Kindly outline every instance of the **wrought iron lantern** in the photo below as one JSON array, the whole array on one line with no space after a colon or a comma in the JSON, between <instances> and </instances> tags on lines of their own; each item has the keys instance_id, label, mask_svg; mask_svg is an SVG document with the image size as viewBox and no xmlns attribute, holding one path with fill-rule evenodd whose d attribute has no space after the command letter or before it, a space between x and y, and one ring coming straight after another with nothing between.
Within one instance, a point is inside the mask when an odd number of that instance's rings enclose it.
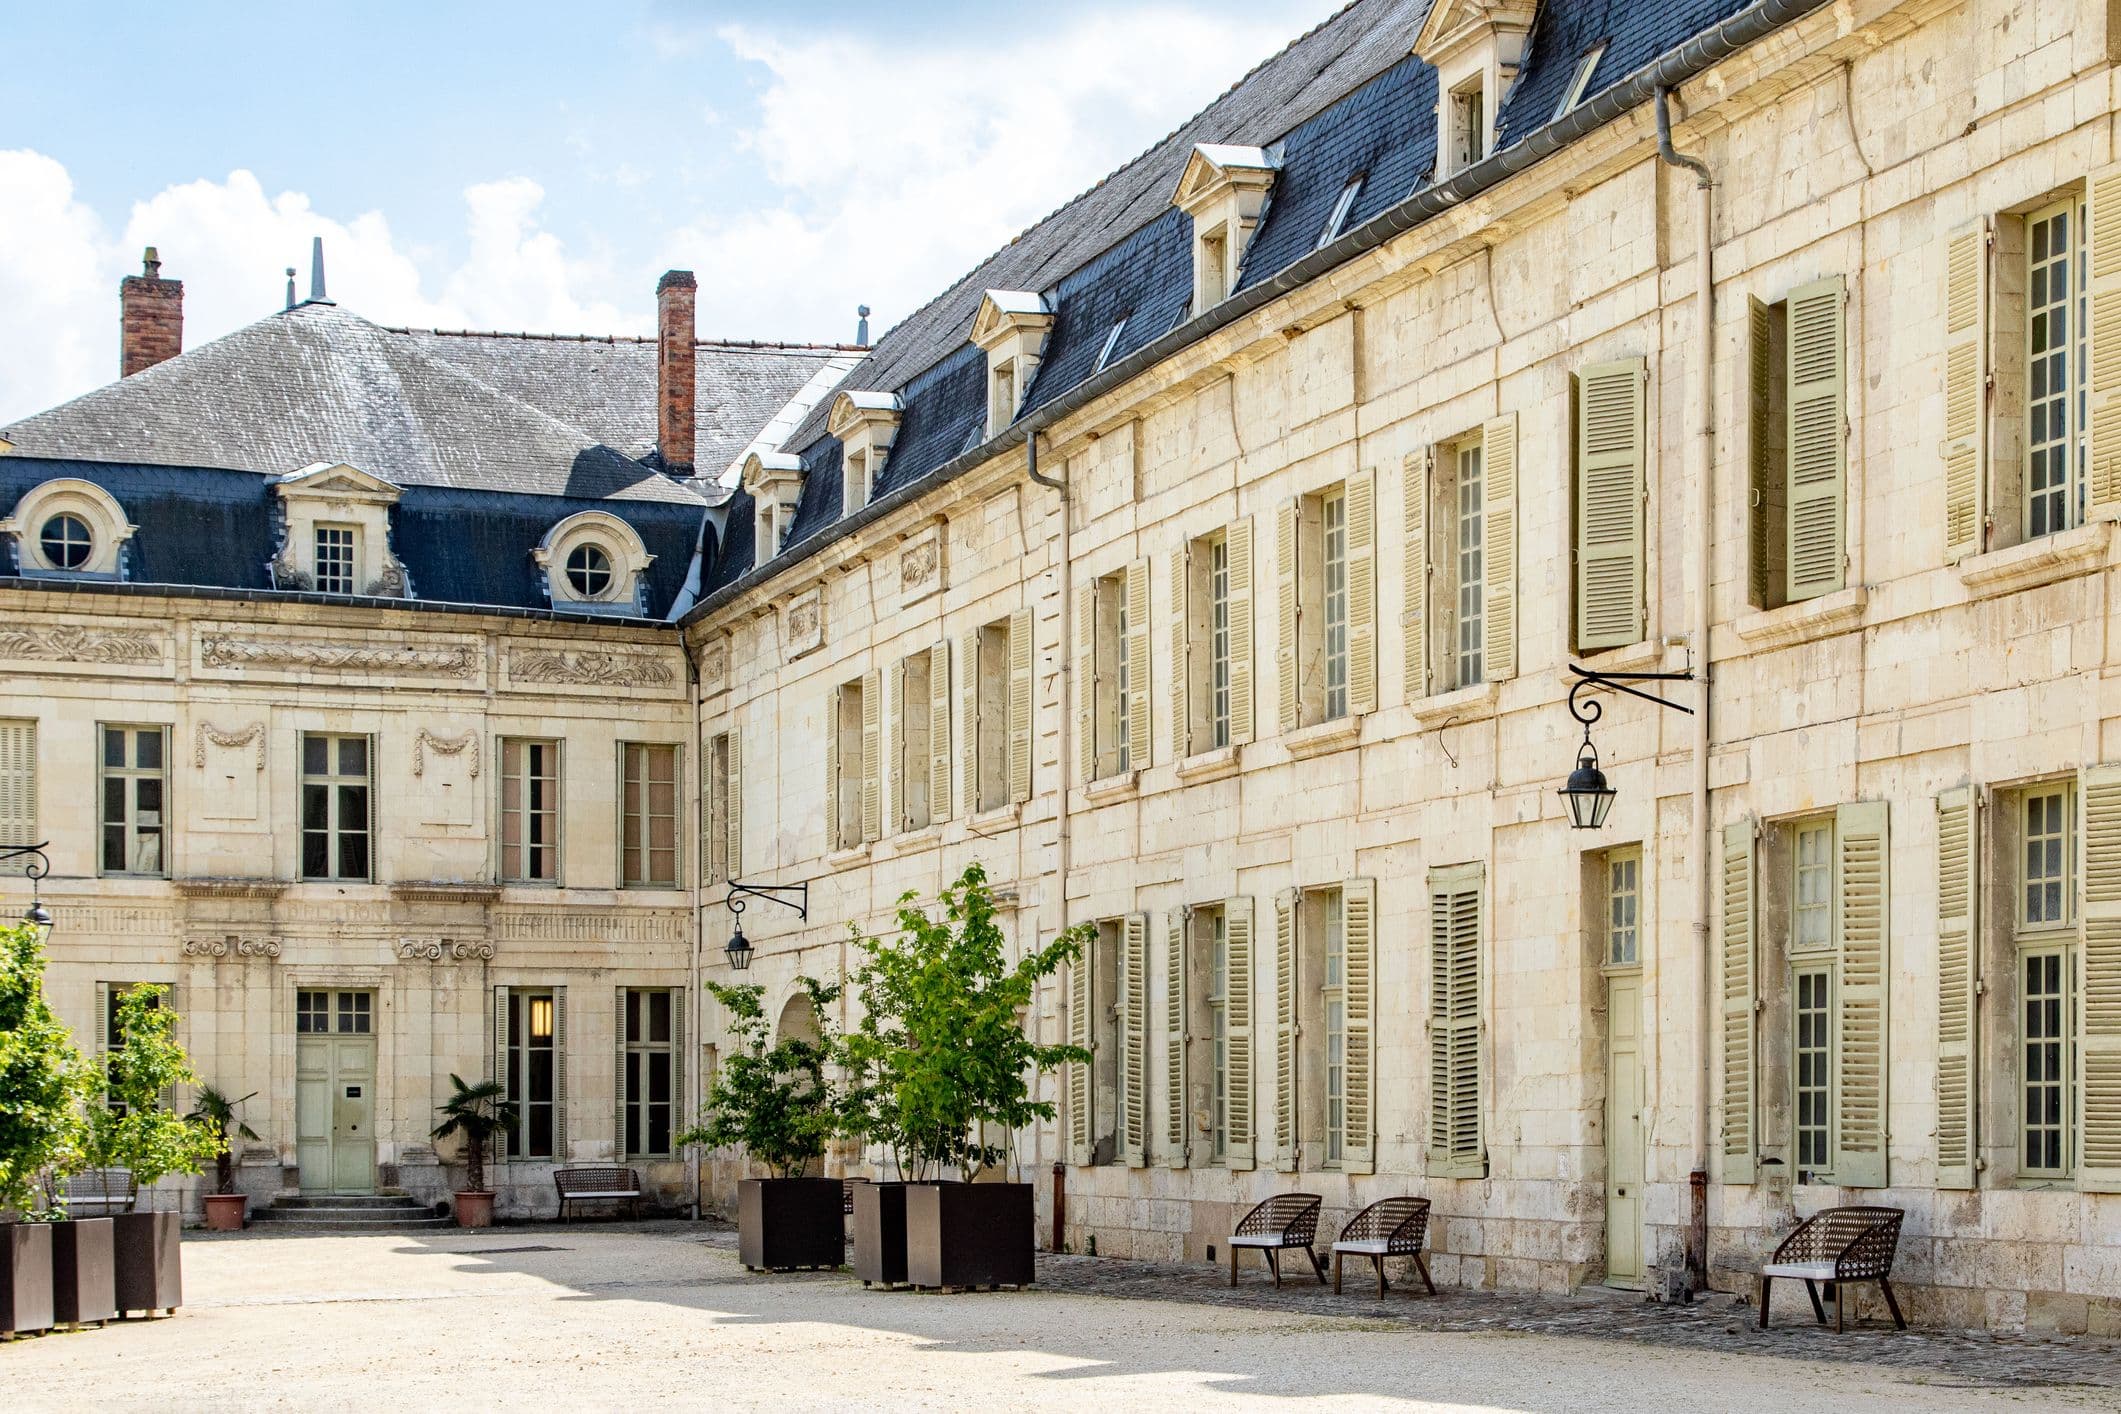
<instances>
[{"instance_id":1,"label":"wrought iron lantern","mask_svg":"<svg viewBox=\"0 0 2121 1414\"><path fill-rule=\"evenodd\" d=\"M723 903L733 916L733 931L724 951L731 969L745 972L750 966L755 950L742 931L741 914L745 907L744 896L755 896L795 909L800 917L807 920L807 883L791 885L753 885L731 880Z\"/></svg>"},{"instance_id":2,"label":"wrought iron lantern","mask_svg":"<svg viewBox=\"0 0 2121 1414\"><path fill-rule=\"evenodd\" d=\"M1602 771L1591 733L1592 725L1602 717L1603 705L1593 693L1599 689L1613 689L1692 716L1692 709L1629 685L1646 681L1693 681L1691 670L1674 673L1596 673L1571 663L1570 671L1576 679L1569 690L1568 705L1572 717L1583 726L1584 735L1574 769L1557 793L1563 797L1574 829L1593 830L1604 827L1618 794Z\"/></svg>"}]
</instances>

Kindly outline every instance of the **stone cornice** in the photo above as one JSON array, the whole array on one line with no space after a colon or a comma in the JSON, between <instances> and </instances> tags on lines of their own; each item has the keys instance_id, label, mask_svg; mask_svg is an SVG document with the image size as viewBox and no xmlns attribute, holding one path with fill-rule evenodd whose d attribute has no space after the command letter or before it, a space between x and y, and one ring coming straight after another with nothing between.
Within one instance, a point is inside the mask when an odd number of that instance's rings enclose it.
<instances>
[{"instance_id":1,"label":"stone cornice","mask_svg":"<svg viewBox=\"0 0 2121 1414\"><path fill-rule=\"evenodd\" d=\"M230 877L200 876L171 880L172 887L179 896L190 898L256 899L270 900L279 897L288 886L287 881L265 877Z\"/></svg>"},{"instance_id":2,"label":"stone cornice","mask_svg":"<svg viewBox=\"0 0 2121 1414\"><path fill-rule=\"evenodd\" d=\"M388 886L394 899L412 902L455 902L494 903L501 897L501 886L492 883L425 880L395 881Z\"/></svg>"}]
</instances>

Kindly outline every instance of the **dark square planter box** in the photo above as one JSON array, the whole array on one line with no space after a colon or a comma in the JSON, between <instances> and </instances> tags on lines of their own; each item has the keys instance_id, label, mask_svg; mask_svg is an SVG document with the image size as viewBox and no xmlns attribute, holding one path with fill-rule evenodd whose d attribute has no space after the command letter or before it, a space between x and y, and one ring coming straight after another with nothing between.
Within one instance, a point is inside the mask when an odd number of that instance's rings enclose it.
<instances>
[{"instance_id":1,"label":"dark square planter box","mask_svg":"<svg viewBox=\"0 0 2121 1414\"><path fill-rule=\"evenodd\" d=\"M10 1335L49 1329L54 1322L51 1224L42 1223L0 1223L0 1334Z\"/></svg>"},{"instance_id":2,"label":"dark square planter box","mask_svg":"<svg viewBox=\"0 0 2121 1414\"><path fill-rule=\"evenodd\" d=\"M181 1304L181 1213L170 1211L114 1215L114 1245L115 1303L119 1313L173 1311Z\"/></svg>"},{"instance_id":3,"label":"dark square planter box","mask_svg":"<svg viewBox=\"0 0 2121 1414\"><path fill-rule=\"evenodd\" d=\"M854 1270L865 1285L898 1286L907 1281L907 1184L870 1182L854 1185Z\"/></svg>"},{"instance_id":4,"label":"dark square planter box","mask_svg":"<svg viewBox=\"0 0 2121 1414\"><path fill-rule=\"evenodd\" d=\"M906 1197L907 1276L913 1286L927 1288L961 1288L1030 1285L1035 1279L1034 1201L1032 1185L1005 1183L943 1183L911 1186Z\"/></svg>"},{"instance_id":5,"label":"dark square planter box","mask_svg":"<svg viewBox=\"0 0 2121 1414\"><path fill-rule=\"evenodd\" d=\"M53 1240L54 1322L69 1325L106 1322L116 1316L114 1257L115 1230L112 1218L75 1219L51 1225Z\"/></svg>"},{"instance_id":6,"label":"dark square planter box","mask_svg":"<svg viewBox=\"0 0 2121 1414\"><path fill-rule=\"evenodd\" d=\"M796 1268L836 1269L846 1260L842 1183L828 1178L743 1179L739 1185L739 1258L751 1270L786 1270Z\"/></svg>"}]
</instances>

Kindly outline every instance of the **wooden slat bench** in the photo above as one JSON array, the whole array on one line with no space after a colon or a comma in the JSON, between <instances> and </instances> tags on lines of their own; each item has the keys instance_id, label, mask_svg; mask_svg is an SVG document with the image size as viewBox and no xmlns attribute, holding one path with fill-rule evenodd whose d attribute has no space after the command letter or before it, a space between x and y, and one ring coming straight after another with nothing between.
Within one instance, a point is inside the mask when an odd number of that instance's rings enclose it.
<instances>
[{"instance_id":1,"label":"wooden slat bench","mask_svg":"<svg viewBox=\"0 0 2121 1414\"><path fill-rule=\"evenodd\" d=\"M1347 1254L1371 1259L1375 1268L1380 1299L1388 1288L1383 1264L1387 1257L1411 1257L1431 1296L1437 1294L1422 1255L1431 1206L1428 1199L1403 1196L1384 1199L1364 1209L1348 1222L1332 1246L1334 1293L1341 1293L1343 1259Z\"/></svg>"},{"instance_id":2,"label":"wooden slat bench","mask_svg":"<svg viewBox=\"0 0 2121 1414\"><path fill-rule=\"evenodd\" d=\"M1824 1282L1835 1305L1835 1331L1845 1330L1845 1286L1852 1282L1877 1281L1898 1329L1907 1327L1889 1282L1904 1210L1882 1207L1851 1206L1825 1210L1806 1220L1782 1242L1760 1272L1759 1327L1768 1327L1771 1284L1775 1278L1803 1280L1819 1325L1826 1324L1817 1284Z\"/></svg>"},{"instance_id":3,"label":"wooden slat bench","mask_svg":"<svg viewBox=\"0 0 2121 1414\"><path fill-rule=\"evenodd\" d=\"M1313 1246L1322 1200L1321 1195L1302 1193L1272 1195L1254 1207L1240 1222L1230 1241L1230 1285L1237 1284L1238 1254L1243 1247L1262 1251L1278 1288L1281 1283L1277 1256L1282 1249L1299 1248L1308 1256L1322 1286L1326 1281L1325 1271Z\"/></svg>"},{"instance_id":4,"label":"wooden slat bench","mask_svg":"<svg viewBox=\"0 0 2121 1414\"><path fill-rule=\"evenodd\" d=\"M68 1216L76 1218L100 1217L132 1211L138 1198L133 1172L124 1168L88 1169L67 1178L65 1199Z\"/></svg>"},{"instance_id":5,"label":"wooden slat bench","mask_svg":"<svg viewBox=\"0 0 2121 1414\"><path fill-rule=\"evenodd\" d=\"M638 1217L642 1194L636 1171L628 1167L573 1167L556 1169L553 1178L559 1199L561 1220L566 1220L568 1204L582 1202L607 1201L625 1204L630 1215Z\"/></svg>"}]
</instances>

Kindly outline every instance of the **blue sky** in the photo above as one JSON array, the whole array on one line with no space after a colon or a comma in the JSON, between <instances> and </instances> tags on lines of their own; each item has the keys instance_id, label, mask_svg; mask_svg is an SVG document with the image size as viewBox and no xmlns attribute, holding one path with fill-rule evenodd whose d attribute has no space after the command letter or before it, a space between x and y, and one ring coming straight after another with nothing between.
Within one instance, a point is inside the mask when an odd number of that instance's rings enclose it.
<instances>
[{"instance_id":1,"label":"blue sky","mask_svg":"<svg viewBox=\"0 0 2121 1414\"><path fill-rule=\"evenodd\" d=\"M633 0L602 4L7 5L0 13L0 52L11 56L0 105L0 422L94 387L115 370L115 285L150 241L187 289L187 344L195 344L276 308L287 264L306 266L309 235L326 236L333 297L381 322L571 332L642 332L651 325L654 276L672 265L700 272L702 332L736 337L851 338L855 303L866 300L888 326L1026 225L1149 144L1282 44L1336 8L1335 0L1166 0L1156 5L744 4Z\"/></svg>"}]
</instances>

